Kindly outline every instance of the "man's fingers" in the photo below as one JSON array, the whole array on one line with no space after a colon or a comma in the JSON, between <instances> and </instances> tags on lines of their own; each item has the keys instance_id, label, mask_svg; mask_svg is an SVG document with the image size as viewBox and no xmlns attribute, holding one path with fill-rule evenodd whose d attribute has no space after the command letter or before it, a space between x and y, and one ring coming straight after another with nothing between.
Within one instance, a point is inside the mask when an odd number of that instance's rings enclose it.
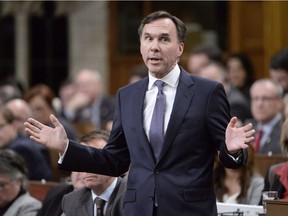
<instances>
[{"instance_id":1,"label":"man's fingers","mask_svg":"<svg viewBox=\"0 0 288 216\"><path fill-rule=\"evenodd\" d=\"M233 128L234 127L236 127L237 121L237 117L233 116L235 117L232 117L229 123L229 126Z\"/></svg>"},{"instance_id":2,"label":"man's fingers","mask_svg":"<svg viewBox=\"0 0 288 216\"><path fill-rule=\"evenodd\" d=\"M243 127L244 131L250 131L253 127L254 126L250 123L249 123L244 126Z\"/></svg>"},{"instance_id":3,"label":"man's fingers","mask_svg":"<svg viewBox=\"0 0 288 216\"><path fill-rule=\"evenodd\" d=\"M252 142L254 139L253 135L252 137L247 137L245 140L246 145L247 144Z\"/></svg>"},{"instance_id":4,"label":"man's fingers","mask_svg":"<svg viewBox=\"0 0 288 216\"><path fill-rule=\"evenodd\" d=\"M60 126L61 126L61 124L57 118L56 119L55 115L51 114L50 117L51 122L52 122L55 127Z\"/></svg>"},{"instance_id":5,"label":"man's fingers","mask_svg":"<svg viewBox=\"0 0 288 216\"><path fill-rule=\"evenodd\" d=\"M30 118L27 120L28 124L29 122L31 126L32 125L37 128L41 130L44 126L43 124L36 120L32 118Z\"/></svg>"},{"instance_id":6,"label":"man's fingers","mask_svg":"<svg viewBox=\"0 0 288 216\"><path fill-rule=\"evenodd\" d=\"M41 138L39 136L39 133L36 132L32 130L31 130L28 128L26 128L25 131L29 134L30 138L33 137L37 138L37 139Z\"/></svg>"}]
</instances>

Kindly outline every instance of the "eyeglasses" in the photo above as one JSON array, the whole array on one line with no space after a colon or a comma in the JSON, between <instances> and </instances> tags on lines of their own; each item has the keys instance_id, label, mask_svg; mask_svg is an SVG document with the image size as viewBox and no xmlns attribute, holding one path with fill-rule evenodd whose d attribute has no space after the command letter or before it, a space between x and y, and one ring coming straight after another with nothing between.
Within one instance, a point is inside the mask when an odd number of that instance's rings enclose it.
<instances>
[{"instance_id":1,"label":"eyeglasses","mask_svg":"<svg viewBox=\"0 0 288 216\"><path fill-rule=\"evenodd\" d=\"M251 101L253 102L257 102L260 101L266 103L271 101L274 100L278 99L280 97L275 96L271 97L267 96L261 97L256 97L258 96L254 97L251 97Z\"/></svg>"},{"instance_id":2,"label":"eyeglasses","mask_svg":"<svg viewBox=\"0 0 288 216\"><path fill-rule=\"evenodd\" d=\"M4 182L0 182L0 190L2 190L13 181L12 180L11 178L9 181Z\"/></svg>"}]
</instances>

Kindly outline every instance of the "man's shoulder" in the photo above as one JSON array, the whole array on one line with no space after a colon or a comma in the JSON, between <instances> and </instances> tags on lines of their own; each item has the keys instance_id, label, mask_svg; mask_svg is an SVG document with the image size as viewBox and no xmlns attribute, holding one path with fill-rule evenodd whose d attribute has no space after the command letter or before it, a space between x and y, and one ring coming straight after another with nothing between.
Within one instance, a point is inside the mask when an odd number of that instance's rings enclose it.
<instances>
[{"instance_id":1,"label":"man's shoulder","mask_svg":"<svg viewBox=\"0 0 288 216\"><path fill-rule=\"evenodd\" d=\"M69 200L73 200L89 196L91 196L91 190L89 188L83 187L83 188L76 190L73 191L65 195L64 195L63 199Z\"/></svg>"}]
</instances>

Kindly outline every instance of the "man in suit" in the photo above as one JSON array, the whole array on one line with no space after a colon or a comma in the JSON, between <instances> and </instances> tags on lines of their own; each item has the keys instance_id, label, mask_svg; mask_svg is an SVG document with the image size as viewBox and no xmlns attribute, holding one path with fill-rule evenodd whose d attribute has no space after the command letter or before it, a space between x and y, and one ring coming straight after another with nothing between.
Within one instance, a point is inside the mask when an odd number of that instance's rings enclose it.
<instances>
[{"instance_id":1,"label":"man in suit","mask_svg":"<svg viewBox=\"0 0 288 216\"><path fill-rule=\"evenodd\" d=\"M213 169L214 157L219 149L221 162L227 167L237 168L245 164L247 155L245 150L254 139L253 134L252 124L248 124L242 127L236 127L237 121L236 116L231 119L229 105L222 84L190 74L177 65L183 52L186 32L186 27L182 21L168 13L163 11L157 11L144 18L138 30L140 38L140 49L144 62L148 68L149 73L148 77L120 89L117 94L115 114L110 138L108 144L101 150L83 146L67 139L64 129L56 118L52 114L51 119L56 128L50 128L33 119L29 119L25 124L26 130L32 139L57 151L62 155L59 161L62 168L114 176L121 175L129 170L126 195L124 201L124 208L125 216L150 216L154 215L163 216L187 215L204 216L217 216L216 200L213 185ZM159 91L157 106L163 107L163 94L167 97L166 104L162 135L154 130L154 117L150 133L150 124L158 90L154 83L156 79L165 82L164 89ZM159 140L152 148L151 141L155 142L156 136ZM164 139L163 143L160 138L164 133ZM163 125L159 124L158 130Z\"/></svg>"},{"instance_id":2,"label":"man in suit","mask_svg":"<svg viewBox=\"0 0 288 216\"><path fill-rule=\"evenodd\" d=\"M105 96L103 93L103 86L101 74L97 71L92 70L88 69L81 69L76 75L74 79L75 92L73 96L70 98L65 107L63 107L62 115L66 118L72 122L76 124L91 124L97 129L107 129L109 122L113 120L114 108L114 98Z\"/></svg>"},{"instance_id":3,"label":"man in suit","mask_svg":"<svg viewBox=\"0 0 288 216\"><path fill-rule=\"evenodd\" d=\"M0 107L0 149L11 149L18 153L22 157L23 157L27 165L29 171L28 176L29 180L41 180L43 179L48 181L52 179L52 170L49 163L47 162L42 153L41 148L37 147L37 144L35 143L25 135L20 134L17 132L16 121L14 116L12 112L8 108L4 106Z\"/></svg>"},{"instance_id":4,"label":"man in suit","mask_svg":"<svg viewBox=\"0 0 288 216\"><path fill-rule=\"evenodd\" d=\"M24 123L28 118L32 116L32 111L28 103L24 100L19 98L15 98L8 101L5 105L12 113L14 117L14 122L13 124L17 132L20 136L27 136L26 132L25 131ZM51 159L50 154L47 148L43 146L41 146L34 142L30 142L32 141L28 139L26 140L30 143L32 147L38 149L35 151L40 151L45 159L48 166L52 169L51 166Z\"/></svg>"},{"instance_id":5,"label":"man in suit","mask_svg":"<svg viewBox=\"0 0 288 216\"><path fill-rule=\"evenodd\" d=\"M282 112L281 114L282 106L282 102L283 88L278 84L270 79L261 79L254 82L250 89L251 101L251 110L253 118L251 121L256 131L256 137L254 147L257 153L266 154L282 154L281 146L280 142L282 127Z\"/></svg>"},{"instance_id":6,"label":"man in suit","mask_svg":"<svg viewBox=\"0 0 288 216\"><path fill-rule=\"evenodd\" d=\"M83 172L81 176L84 182L85 187L81 189L68 194L63 197L62 206L63 211L65 215L70 216L86 215L87 216L100 216L95 214L96 210L96 205L92 202L98 197L106 202L103 207L103 215L108 216L119 216L123 215L123 197L125 193L126 187L126 178L108 176ZM92 131L85 136L81 138L80 142L85 145L100 149L103 149L107 143L109 138L109 132L105 131Z\"/></svg>"},{"instance_id":7,"label":"man in suit","mask_svg":"<svg viewBox=\"0 0 288 216\"><path fill-rule=\"evenodd\" d=\"M81 172L72 172L70 176L71 178L71 184L65 184L67 183L60 184L50 189L45 197L45 199L43 200L41 209L38 211L37 216L52 216L50 215L57 216L61 216L63 212L62 209L61 203L64 195L81 188L84 187L84 183L82 178L81 176Z\"/></svg>"},{"instance_id":8,"label":"man in suit","mask_svg":"<svg viewBox=\"0 0 288 216\"><path fill-rule=\"evenodd\" d=\"M217 81L223 84L227 97L227 99L230 105L231 115L237 116L238 120L241 120L242 123L246 121L247 119L251 118L250 107L249 101L247 99L242 93L241 91L236 88L232 86L228 79L228 76L226 68L221 64L217 62L211 61L210 61L199 70L199 76L207 78L213 80Z\"/></svg>"}]
</instances>

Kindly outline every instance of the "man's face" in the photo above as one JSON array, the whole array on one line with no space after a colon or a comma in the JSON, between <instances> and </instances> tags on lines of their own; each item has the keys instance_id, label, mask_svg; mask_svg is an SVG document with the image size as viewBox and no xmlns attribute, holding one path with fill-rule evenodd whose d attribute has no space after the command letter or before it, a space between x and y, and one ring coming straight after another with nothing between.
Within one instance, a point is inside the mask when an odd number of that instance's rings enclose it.
<instances>
[{"instance_id":1,"label":"man's face","mask_svg":"<svg viewBox=\"0 0 288 216\"><path fill-rule=\"evenodd\" d=\"M20 180L13 180L9 177L7 175L1 174L0 175L0 208L5 206L13 200L15 199L18 194L20 190L21 184Z\"/></svg>"},{"instance_id":2,"label":"man's face","mask_svg":"<svg viewBox=\"0 0 288 216\"><path fill-rule=\"evenodd\" d=\"M13 124L6 123L8 122L4 119L4 117L1 112L0 115L0 149L3 148L4 148L13 140L16 135L16 131L13 125Z\"/></svg>"},{"instance_id":3,"label":"man's face","mask_svg":"<svg viewBox=\"0 0 288 216\"><path fill-rule=\"evenodd\" d=\"M91 74L91 72L84 70L82 72L81 70L77 76L76 75L75 81L76 93L80 93L84 94L90 98L91 102L92 102L100 95L102 90L101 91L101 87L102 89L100 81L99 82L95 76L96 75Z\"/></svg>"},{"instance_id":4,"label":"man's face","mask_svg":"<svg viewBox=\"0 0 288 216\"><path fill-rule=\"evenodd\" d=\"M140 39L140 49L142 56L144 62L148 68L149 72L156 78L162 78L172 70L178 61L179 57L182 55L184 47L184 43L179 43L177 36L177 33L175 25L172 20L166 18L162 19L159 19L145 25Z\"/></svg>"},{"instance_id":5,"label":"man's face","mask_svg":"<svg viewBox=\"0 0 288 216\"><path fill-rule=\"evenodd\" d=\"M251 108L252 114L255 120L262 123L266 123L276 116L276 114L280 112L282 106L281 99L278 95L275 86L270 83L260 83L253 85L251 89Z\"/></svg>"},{"instance_id":6,"label":"man's face","mask_svg":"<svg viewBox=\"0 0 288 216\"><path fill-rule=\"evenodd\" d=\"M209 62L209 58L206 54L202 53L198 53L200 54L191 54L188 59L187 66L189 72L193 74L198 74L203 66Z\"/></svg>"},{"instance_id":7,"label":"man's face","mask_svg":"<svg viewBox=\"0 0 288 216\"><path fill-rule=\"evenodd\" d=\"M274 70L276 69L270 69L270 76L273 81L274 79L274 81L279 83L283 88L285 92L288 92L288 72L284 70L280 69Z\"/></svg>"},{"instance_id":8,"label":"man's face","mask_svg":"<svg viewBox=\"0 0 288 216\"><path fill-rule=\"evenodd\" d=\"M71 174L71 178L72 184L75 189L79 189L83 187L84 187L84 181L82 177L82 173L81 172L77 172L73 171Z\"/></svg>"},{"instance_id":9,"label":"man's face","mask_svg":"<svg viewBox=\"0 0 288 216\"><path fill-rule=\"evenodd\" d=\"M84 171L81 175L84 181L84 185L89 188L93 190L94 192L99 191L104 191L111 183L111 179L112 181L113 177L102 175L91 173L85 173ZM85 144L87 144L89 146L102 149L106 144L107 143L105 140L101 139L94 139ZM83 142L82 144L84 144Z\"/></svg>"}]
</instances>

